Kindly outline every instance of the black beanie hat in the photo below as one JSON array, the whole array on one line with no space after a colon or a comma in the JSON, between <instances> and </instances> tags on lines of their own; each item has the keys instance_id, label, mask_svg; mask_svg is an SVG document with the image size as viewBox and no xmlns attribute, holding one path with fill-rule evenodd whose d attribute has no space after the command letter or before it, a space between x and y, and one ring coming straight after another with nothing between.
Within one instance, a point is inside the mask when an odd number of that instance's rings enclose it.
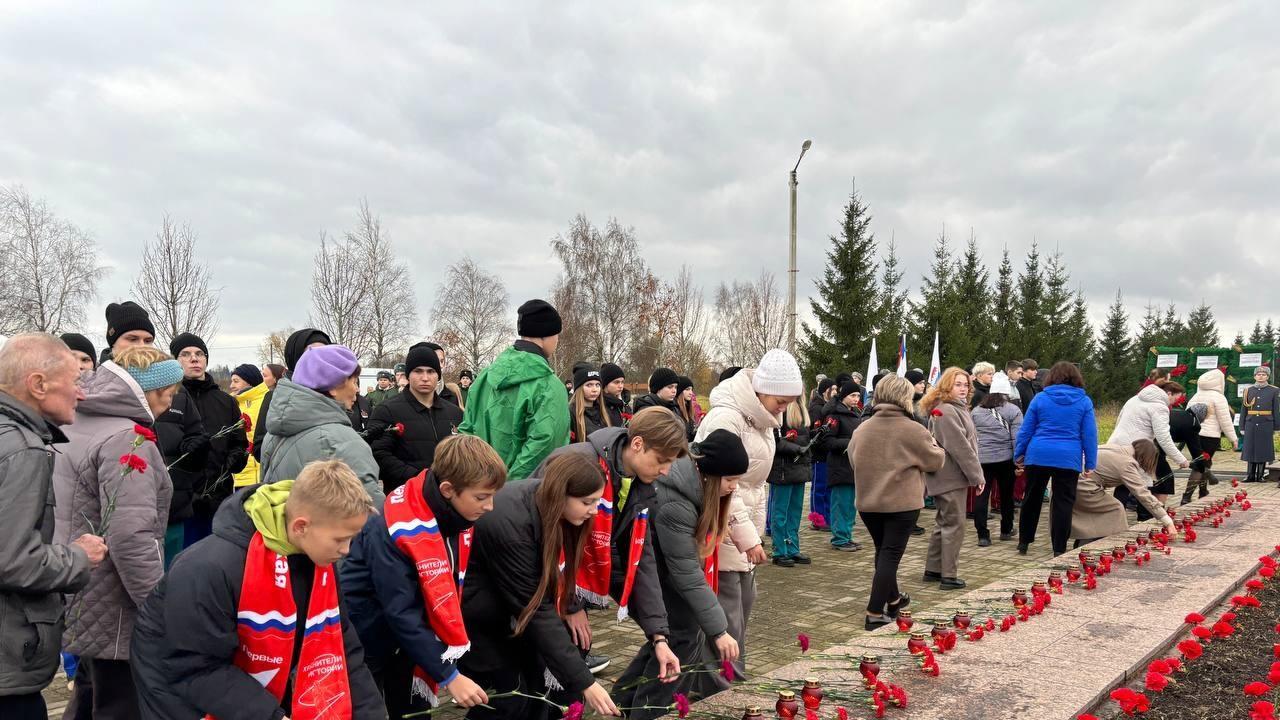
<instances>
[{"instance_id":1,"label":"black beanie hat","mask_svg":"<svg viewBox=\"0 0 1280 720\"><path fill-rule=\"evenodd\" d=\"M98 363L97 358L97 352L92 343L88 338L83 335L76 333L65 333L59 337L70 349L87 354L94 362L95 369Z\"/></svg>"},{"instance_id":2,"label":"black beanie hat","mask_svg":"<svg viewBox=\"0 0 1280 720\"><path fill-rule=\"evenodd\" d=\"M573 376L573 384L574 390L576 390L590 381L601 381L600 372L590 365L583 365L575 369Z\"/></svg>"},{"instance_id":3,"label":"black beanie hat","mask_svg":"<svg viewBox=\"0 0 1280 720\"><path fill-rule=\"evenodd\" d=\"M836 375L834 381L837 387L842 386L845 382L852 381L852 375L847 372L843 372Z\"/></svg>"},{"instance_id":4,"label":"black beanie hat","mask_svg":"<svg viewBox=\"0 0 1280 720\"><path fill-rule=\"evenodd\" d=\"M680 378L672 369L661 367L655 370L651 376L648 383L650 392L655 394L660 390L670 385L678 384Z\"/></svg>"},{"instance_id":5,"label":"black beanie hat","mask_svg":"<svg viewBox=\"0 0 1280 720\"><path fill-rule=\"evenodd\" d=\"M558 336L562 330L562 322L560 314L552 305L541 299L536 299L525 302L518 309L517 333L520 337L539 338Z\"/></svg>"},{"instance_id":6,"label":"black beanie hat","mask_svg":"<svg viewBox=\"0 0 1280 720\"><path fill-rule=\"evenodd\" d=\"M600 378L602 385L608 385L614 381L621 378L625 378L625 374L620 366L612 363L604 363L600 369Z\"/></svg>"},{"instance_id":7,"label":"black beanie hat","mask_svg":"<svg viewBox=\"0 0 1280 720\"><path fill-rule=\"evenodd\" d=\"M861 394L861 387L857 384L850 380L841 384L835 398L839 401L843 401L844 398L855 393Z\"/></svg>"},{"instance_id":8,"label":"black beanie hat","mask_svg":"<svg viewBox=\"0 0 1280 720\"><path fill-rule=\"evenodd\" d=\"M473 372L469 369L463 369L459 374L459 378L468 378L474 380L475 377Z\"/></svg>"},{"instance_id":9,"label":"black beanie hat","mask_svg":"<svg viewBox=\"0 0 1280 720\"><path fill-rule=\"evenodd\" d=\"M112 303L107 306L105 315L107 323L106 339L108 348L112 347L120 335L136 330L145 330L154 337L155 331L147 311L132 301L127 301L122 303Z\"/></svg>"},{"instance_id":10,"label":"black beanie hat","mask_svg":"<svg viewBox=\"0 0 1280 720\"><path fill-rule=\"evenodd\" d=\"M914 386L916 384L926 379L924 373L918 370L913 369L907 371L904 376L907 381Z\"/></svg>"},{"instance_id":11,"label":"black beanie hat","mask_svg":"<svg viewBox=\"0 0 1280 720\"><path fill-rule=\"evenodd\" d=\"M700 442L693 443L690 447L690 453L702 474L719 477L733 477L743 475L749 467L749 457L740 437L725 429L719 429L712 432Z\"/></svg>"},{"instance_id":12,"label":"black beanie hat","mask_svg":"<svg viewBox=\"0 0 1280 720\"><path fill-rule=\"evenodd\" d=\"M237 366L232 372L232 376L238 376L252 387L256 387L262 383L263 379L261 372L257 366L248 363Z\"/></svg>"},{"instance_id":13,"label":"black beanie hat","mask_svg":"<svg viewBox=\"0 0 1280 720\"><path fill-rule=\"evenodd\" d=\"M678 376L677 387L677 396L687 388L691 388L694 384L692 379L686 376Z\"/></svg>"},{"instance_id":14,"label":"black beanie hat","mask_svg":"<svg viewBox=\"0 0 1280 720\"><path fill-rule=\"evenodd\" d=\"M204 353L208 357L209 353L206 344L201 338L194 334L190 333L181 333L173 338L169 346L170 353L175 359L183 349L191 347L196 347Z\"/></svg>"},{"instance_id":15,"label":"black beanie hat","mask_svg":"<svg viewBox=\"0 0 1280 720\"><path fill-rule=\"evenodd\" d=\"M419 342L410 347L406 355L404 365L404 371L407 376L416 368L425 366L435 370L438 376L442 373L438 355L433 343L425 342Z\"/></svg>"},{"instance_id":16,"label":"black beanie hat","mask_svg":"<svg viewBox=\"0 0 1280 720\"><path fill-rule=\"evenodd\" d=\"M313 328L303 328L290 335L285 344L284 357L286 367L291 373L299 360L310 344L320 342L326 345L332 344L330 337L323 331Z\"/></svg>"},{"instance_id":17,"label":"black beanie hat","mask_svg":"<svg viewBox=\"0 0 1280 720\"><path fill-rule=\"evenodd\" d=\"M741 371L743 367L737 366L731 366L722 371L718 378L718 382L723 382L731 378Z\"/></svg>"},{"instance_id":18,"label":"black beanie hat","mask_svg":"<svg viewBox=\"0 0 1280 720\"><path fill-rule=\"evenodd\" d=\"M831 388L835 386L835 381L829 378L825 378L819 382L817 390L819 396L825 395L826 392Z\"/></svg>"}]
</instances>

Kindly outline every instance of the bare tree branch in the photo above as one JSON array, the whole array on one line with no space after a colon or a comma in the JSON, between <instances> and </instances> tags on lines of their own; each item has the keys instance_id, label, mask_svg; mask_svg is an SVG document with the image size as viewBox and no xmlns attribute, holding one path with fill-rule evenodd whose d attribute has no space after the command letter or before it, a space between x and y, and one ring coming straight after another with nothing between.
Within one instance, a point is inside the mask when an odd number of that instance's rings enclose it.
<instances>
[{"instance_id":1,"label":"bare tree branch","mask_svg":"<svg viewBox=\"0 0 1280 720\"><path fill-rule=\"evenodd\" d=\"M691 375L707 363L708 357L706 350L708 331L708 321L701 288L695 285L692 269L683 265L675 282L667 287L671 305L664 339L663 356L666 363Z\"/></svg>"},{"instance_id":2,"label":"bare tree branch","mask_svg":"<svg viewBox=\"0 0 1280 720\"><path fill-rule=\"evenodd\" d=\"M435 338L446 350L446 357L460 358L463 365L475 371L491 363L513 336L508 310L509 298L502 281L495 275L487 274L469 257L464 258L448 268L445 281L438 288L433 312L436 322L434 329Z\"/></svg>"},{"instance_id":3,"label":"bare tree branch","mask_svg":"<svg viewBox=\"0 0 1280 720\"><path fill-rule=\"evenodd\" d=\"M358 249L339 241L332 241L323 230L320 236L320 248L314 258L311 293L312 301L311 323L327 332L334 343L347 346L359 357L367 356L369 349L368 336L364 326L364 305L368 296L367 275L361 267L362 261Z\"/></svg>"},{"instance_id":4,"label":"bare tree branch","mask_svg":"<svg viewBox=\"0 0 1280 720\"><path fill-rule=\"evenodd\" d=\"M716 341L723 361L730 365L753 366L769 349L781 347L786 328L786 305L771 273L762 272L754 283L737 282L727 285L722 282L717 290L715 308L718 323Z\"/></svg>"},{"instance_id":5,"label":"bare tree branch","mask_svg":"<svg viewBox=\"0 0 1280 720\"><path fill-rule=\"evenodd\" d=\"M290 327L282 330L274 331L266 336L258 348L259 362L264 365L273 363L284 364L284 356L287 339L296 330Z\"/></svg>"},{"instance_id":6,"label":"bare tree branch","mask_svg":"<svg viewBox=\"0 0 1280 720\"><path fill-rule=\"evenodd\" d=\"M187 222L179 226L166 212L154 240L144 246L138 274L133 283L132 294L149 313L155 326L158 344L165 346L178 334L189 331L210 343L217 330L221 290L209 288L210 273L207 265L199 261L195 255L196 234Z\"/></svg>"},{"instance_id":7,"label":"bare tree branch","mask_svg":"<svg viewBox=\"0 0 1280 720\"><path fill-rule=\"evenodd\" d=\"M23 186L14 185L0 190L0 332L8 334L24 331L42 331L56 334L78 328L85 315L85 306L96 297L98 284L107 272L107 268L98 264L96 245L87 233L72 223L58 218L42 199L33 199Z\"/></svg>"},{"instance_id":8,"label":"bare tree branch","mask_svg":"<svg viewBox=\"0 0 1280 720\"><path fill-rule=\"evenodd\" d=\"M367 295L361 308L362 322L367 348L367 360L375 364L391 357L403 354L418 325L416 302L408 268L397 258L389 238L381 227L380 218L371 213L367 200L361 200L356 231L346 233L346 242L349 249L355 253Z\"/></svg>"}]
</instances>

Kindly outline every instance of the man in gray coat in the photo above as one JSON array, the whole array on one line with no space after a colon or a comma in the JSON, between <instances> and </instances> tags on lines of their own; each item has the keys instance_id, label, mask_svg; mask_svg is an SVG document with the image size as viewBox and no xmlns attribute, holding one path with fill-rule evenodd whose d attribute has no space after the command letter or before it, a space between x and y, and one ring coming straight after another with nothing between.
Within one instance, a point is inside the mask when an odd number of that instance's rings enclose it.
<instances>
[{"instance_id":1,"label":"man in gray coat","mask_svg":"<svg viewBox=\"0 0 1280 720\"><path fill-rule=\"evenodd\" d=\"M78 386L79 365L65 344L49 334L28 334L12 337L0 351L0 716L8 720L46 719L48 713L40 692L51 682L58 664L64 613L62 594L79 590L88 582L90 568L102 562L108 549L100 537L85 534L66 546L50 544L54 529L52 480L53 456L50 446L67 440L57 426L73 423L76 404L83 396Z\"/></svg>"}]
</instances>

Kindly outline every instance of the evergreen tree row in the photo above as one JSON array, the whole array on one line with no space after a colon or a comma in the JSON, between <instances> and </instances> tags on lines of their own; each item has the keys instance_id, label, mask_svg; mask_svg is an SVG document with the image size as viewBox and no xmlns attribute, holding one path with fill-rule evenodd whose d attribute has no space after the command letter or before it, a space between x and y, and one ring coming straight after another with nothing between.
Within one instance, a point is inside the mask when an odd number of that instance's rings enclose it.
<instances>
[{"instance_id":1,"label":"evergreen tree row","mask_svg":"<svg viewBox=\"0 0 1280 720\"><path fill-rule=\"evenodd\" d=\"M1090 393L1100 402L1121 401L1133 394L1144 375L1146 350L1153 345L1215 347L1220 339L1212 308L1202 302L1183 319L1174 305L1161 308L1148 305L1135 333L1119 291L1095 337L1083 291L1073 284L1061 252L1046 255L1034 241L1017 272L1006 247L996 265L981 255L974 232L958 247L943 229L933 244L932 261L915 294L909 296L895 243L891 238L881 253L872 231L870 210L855 191L845 206L839 234L831 236L824 274L817 282L818 296L809 300L817 326L804 325L798 348L808 376L866 369L872 338L877 339L879 367L894 368L900 334L907 333L909 364L924 368L929 362L935 330L939 333L942 364L969 368L978 361L990 361L1000 369L1007 360L1034 358L1045 368L1060 359L1075 362L1085 370ZM1268 318L1265 327L1256 323L1251 341L1274 342L1279 331Z\"/></svg>"}]
</instances>

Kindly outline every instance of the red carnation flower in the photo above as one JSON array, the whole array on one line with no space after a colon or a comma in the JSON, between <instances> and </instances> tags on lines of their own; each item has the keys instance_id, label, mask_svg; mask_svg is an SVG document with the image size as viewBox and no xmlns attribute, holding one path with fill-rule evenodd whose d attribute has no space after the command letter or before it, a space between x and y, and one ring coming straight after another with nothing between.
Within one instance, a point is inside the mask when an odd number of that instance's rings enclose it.
<instances>
[{"instance_id":1,"label":"red carnation flower","mask_svg":"<svg viewBox=\"0 0 1280 720\"><path fill-rule=\"evenodd\" d=\"M146 461L142 458L132 453L130 453L120 457L119 461L121 465L126 467L130 471L145 472L147 465Z\"/></svg>"},{"instance_id":2,"label":"red carnation flower","mask_svg":"<svg viewBox=\"0 0 1280 720\"><path fill-rule=\"evenodd\" d=\"M732 663L724 659L721 664L721 673L727 681L732 682L736 679L736 674Z\"/></svg>"},{"instance_id":3,"label":"red carnation flower","mask_svg":"<svg viewBox=\"0 0 1280 720\"><path fill-rule=\"evenodd\" d=\"M1251 704L1251 711L1249 716L1249 720L1275 720L1274 711L1274 704L1264 701L1259 701Z\"/></svg>"},{"instance_id":4,"label":"red carnation flower","mask_svg":"<svg viewBox=\"0 0 1280 720\"><path fill-rule=\"evenodd\" d=\"M1255 681L1244 686L1243 690L1246 695L1253 696L1261 696L1266 694L1271 691L1271 686L1265 683Z\"/></svg>"},{"instance_id":5,"label":"red carnation flower","mask_svg":"<svg viewBox=\"0 0 1280 720\"><path fill-rule=\"evenodd\" d=\"M1235 630L1233 626L1225 622L1220 621L1214 624L1213 629L1213 635L1217 637L1227 637L1233 634Z\"/></svg>"},{"instance_id":6,"label":"red carnation flower","mask_svg":"<svg viewBox=\"0 0 1280 720\"><path fill-rule=\"evenodd\" d=\"M810 646L810 637L803 633L797 634L797 639L802 652L802 653L807 652Z\"/></svg>"},{"instance_id":7,"label":"red carnation flower","mask_svg":"<svg viewBox=\"0 0 1280 720\"><path fill-rule=\"evenodd\" d=\"M785 435L785 439L789 441L796 441L798 438L798 431L795 429L788 429Z\"/></svg>"},{"instance_id":8,"label":"red carnation flower","mask_svg":"<svg viewBox=\"0 0 1280 720\"><path fill-rule=\"evenodd\" d=\"M152 442L157 442L157 437L154 431L144 426L137 424L135 424L133 429L135 434L143 438Z\"/></svg>"},{"instance_id":9,"label":"red carnation flower","mask_svg":"<svg viewBox=\"0 0 1280 720\"><path fill-rule=\"evenodd\" d=\"M940 417L943 415L943 411L939 408L935 408L931 411L931 415L935 417Z\"/></svg>"},{"instance_id":10,"label":"red carnation flower","mask_svg":"<svg viewBox=\"0 0 1280 720\"><path fill-rule=\"evenodd\" d=\"M405 424L398 422L391 426L391 430L396 434L403 436L406 431Z\"/></svg>"},{"instance_id":11,"label":"red carnation flower","mask_svg":"<svg viewBox=\"0 0 1280 720\"><path fill-rule=\"evenodd\" d=\"M247 435L252 433L252 429L253 423L251 419L247 413L242 413L240 418L243 425L245 431Z\"/></svg>"},{"instance_id":12,"label":"red carnation flower","mask_svg":"<svg viewBox=\"0 0 1280 720\"><path fill-rule=\"evenodd\" d=\"M837 709L837 720L849 720L849 714L847 709L841 707Z\"/></svg>"},{"instance_id":13,"label":"red carnation flower","mask_svg":"<svg viewBox=\"0 0 1280 720\"><path fill-rule=\"evenodd\" d=\"M1076 720L1100 720L1096 716L1089 714L1081 714L1077 716Z\"/></svg>"},{"instance_id":14,"label":"red carnation flower","mask_svg":"<svg viewBox=\"0 0 1280 720\"><path fill-rule=\"evenodd\" d=\"M1198 624L1205 621L1206 617L1199 613L1191 612L1184 618L1184 622L1191 624Z\"/></svg>"},{"instance_id":15,"label":"red carnation flower","mask_svg":"<svg viewBox=\"0 0 1280 720\"><path fill-rule=\"evenodd\" d=\"M1259 575L1263 577L1268 579L1273 578L1276 573L1275 569L1267 567L1264 567L1259 570Z\"/></svg>"},{"instance_id":16,"label":"red carnation flower","mask_svg":"<svg viewBox=\"0 0 1280 720\"><path fill-rule=\"evenodd\" d=\"M1183 671L1182 666L1182 662L1177 658L1169 657L1171 658L1165 658L1164 661L1172 671L1177 672Z\"/></svg>"},{"instance_id":17,"label":"red carnation flower","mask_svg":"<svg viewBox=\"0 0 1280 720\"><path fill-rule=\"evenodd\" d=\"M1150 672L1146 675L1145 682L1145 690L1159 692L1166 688L1172 682L1166 677L1160 673Z\"/></svg>"},{"instance_id":18,"label":"red carnation flower","mask_svg":"<svg viewBox=\"0 0 1280 720\"><path fill-rule=\"evenodd\" d=\"M1176 647L1186 660L1191 661L1199 658L1203 653L1203 646L1198 642L1190 639L1179 642ZM1280 651L1276 654L1280 657ZM1280 644L1275 647L1280 648Z\"/></svg>"},{"instance_id":19,"label":"red carnation flower","mask_svg":"<svg viewBox=\"0 0 1280 720\"><path fill-rule=\"evenodd\" d=\"M1148 669L1148 673L1170 674L1173 670L1165 659L1156 659L1149 664Z\"/></svg>"},{"instance_id":20,"label":"red carnation flower","mask_svg":"<svg viewBox=\"0 0 1280 720\"><path fill-rule=\"evenodd\" d=\"M689 714L691 710L691 705L686 695L679 693L673 694L673 700L674 708L677 710L679 718L686 718Z\"/></svg>"},{"instance_id":21,"label":"red carnation flower","mask_svg":"<svg viewBox=\"0 0 1280 720\"><path fill-rule=\"evenodd\" d=\"M573 702L565 711L562 720L581 720L585 709L582 702Z\"/></svg>"}]
</instances>

